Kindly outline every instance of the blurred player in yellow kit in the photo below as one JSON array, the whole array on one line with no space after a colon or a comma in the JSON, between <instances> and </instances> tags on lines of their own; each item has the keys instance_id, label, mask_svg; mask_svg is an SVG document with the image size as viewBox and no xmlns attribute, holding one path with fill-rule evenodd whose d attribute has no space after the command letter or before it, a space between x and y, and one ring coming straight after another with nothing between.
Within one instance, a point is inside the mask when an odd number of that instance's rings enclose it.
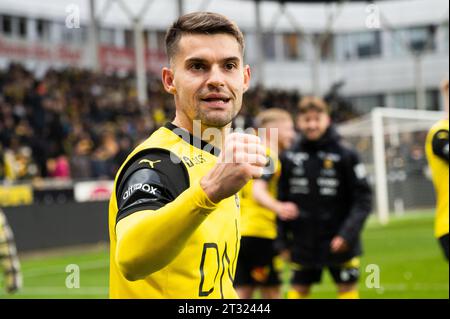
<instances>
[{"instance_id":1,"label":"blurred player in yellow kit","mask_svg":"<svg viewBox=\"0 0 450 319\"><path fill-rule=\"evenodd\" d=\"M22 288L22 276L20 266L19 258L18 258L13 234L4 214L0 207L0 268L2 268L4 275L5 290L9 293L14 293Z\"/></svg>"},{"instance_id":2,"label":"blurred player in yellow kit","mask_svg":"<svg viewBox=\"0 0 450 319\"><path fill-rule=\"evenodd\" d=\"M430 166L437 199L435 223L435 237L439 240L448 262L449 256L449 121L448 117L449 99L449 83L447 78L443 83L441 88L447 117L439 121L431 128L427 136L426 143L426 152L428 161Z\"/></svg>"},{"instance_id":3,"label":"blurred player in yellow kit","mask_svg":"<svg viewBox=\"0 0 450 319\"><path fill-rule=\"evenodd\" d=\"M277 193L278 181L281 170L278 154L290 147L295 137L295 133L292 116L284 110L274 108L262 112L256 117L255 127L260 130L260 136L267 149L268 164L263 175L260 179L250 181L241 191L241 230L242 238L236 273L235 286L240 297L247 299L252 298L255 289L261 288L262 297L268 299L280 298L280 281L274 266L275 249L274 242L277 236L277 216L283 220L290 220L297 217L298 211L295 204L287 202L281 202L277 200Z\"/></svg>"},{"instance_id":4,"label":"blurred player in yellow kit","mask_svg":"<svg viewBox=\"0 0 450 319\"><path fill-rule=\"evenodd\" d=\"M114 191L109 206L110 256L110 298L238 298L233 286L236 264L240 243L240 216L238 192L251 179L260 177L266 164L265 149L257 136L237 133L229 134L232 120L240 111L243 93L249 88L250 70L243 60L244 44L243 36L236 24L219 14L200 12L181 16L169 29L166 36L166 47L170 65L162 70L162 80L165 90L174 96L176 111L175 119L158 130L132 152L117 173Z\"/></svg>"}]
</instances>

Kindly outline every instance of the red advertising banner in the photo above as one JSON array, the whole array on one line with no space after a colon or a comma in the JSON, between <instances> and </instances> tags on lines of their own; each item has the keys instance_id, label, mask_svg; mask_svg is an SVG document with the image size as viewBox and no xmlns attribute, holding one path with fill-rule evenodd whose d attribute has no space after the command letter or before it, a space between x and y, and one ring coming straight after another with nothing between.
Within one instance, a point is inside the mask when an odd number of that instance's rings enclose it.
<instances>
[{"instance_id":1,"label":"red advertising banner","mask_svg":"<svg viewBox=\"0 0 450 319\"><path fill-rule=\"evenodd\" d=\"M35 60L47 62L51 65L57 63L84 67L89 58L89 50L85 47L76 47L58 44L48 44L35 42L33 43L27 42L21 39L13 39L0 36L0 57L23 62L29 60ZM124 48L120 48L103 45L99 47L98 53L100 67L104 71L122 71L135 72L135 54L134 49ZM167 61L165 53L160 51L147 49L145 53L145 58L146 68L148 72L159 74L162 67Z\"/></svg>"},{"instance_id":2,"label":"red advertising banner","mask_svg":"<svg viewBox=\"0 0 450 319\"><path fill-rule=\"evenodd\" d=\"M82 61L83 50L81 49L68 47L63 45L45 45L38 43L28 43L24 41L16 40L11 40L0 36L0 57L6 57L15 60L26 60L28 59L64 63L72 65L79 65Z\"/></svg>"}]
</instances>

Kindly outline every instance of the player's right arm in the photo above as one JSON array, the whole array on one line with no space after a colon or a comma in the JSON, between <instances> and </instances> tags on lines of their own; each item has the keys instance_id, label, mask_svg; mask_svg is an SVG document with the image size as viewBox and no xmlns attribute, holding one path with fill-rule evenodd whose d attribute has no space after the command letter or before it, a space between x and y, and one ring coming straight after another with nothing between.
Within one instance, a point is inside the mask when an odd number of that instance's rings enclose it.
<instances>
[{"instance_id":1,"label":"player's right arm","mask_svg":"<svg viewBox=\"0 0 450 319\"><path fill-rule=\"evenodd\" d=\"M179 195L168 186L177 186L176 180L181 178L174 167L165 171L157 171L158 164L154 164L155 169L151 169L145 174L147 179L151 175L152 179L146 188L147 192L142 192L129 203L124 204L118 199L119 210L116 231L117 242L116 259L120 270L125 278L132 281L142 279L166 266L179 254L190 237L194 232L217 206L220 201L231 196L236 193L252 178L260 177L265 163L265 150L257 137L245 134L232 134L226 139L224 150L220 156L219 161L211 171L199 181L185 189ZM123 199L128 189L131 193L133 189L127 184L123 187L119 187L118 195ZM143 182L139 180L135 180L130 183L139 183ZM178 187L180 192L183 187Z\"/></svg>"}]
</instances>

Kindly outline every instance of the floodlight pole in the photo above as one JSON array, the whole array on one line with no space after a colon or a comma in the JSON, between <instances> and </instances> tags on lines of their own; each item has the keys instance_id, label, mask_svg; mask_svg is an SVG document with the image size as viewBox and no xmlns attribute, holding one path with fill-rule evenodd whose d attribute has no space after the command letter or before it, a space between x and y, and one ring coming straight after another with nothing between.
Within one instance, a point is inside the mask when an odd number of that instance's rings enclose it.
<instances>
[{"instance_id":1,"label":"floodlight pole","mask_svg":"<svg viewBox=\"0 0 450 319\"><path fill-rule=\"evenodd\" d=\"M137 81L137 86L138 98L140 105L145 105L148 99L147 92L146 66L145 59L145 52L143 34L143 30L142 26L141 19L137 18L133 20L134 34L134 38L135 58L136 62L135 69Z\"/></svg>"},{"instance_id":2,"label":"floodlight pole","mask_svg":"<svg viewBox=\"0 0 450 319\"><path fill-rule=\"evenodd\" d=\"M261 49L257 50L256 63L256 68L257 72L256 77L256 81L257 85L263 84L264 74L264 54L262 22L261 17L261 1L257 0L255 2L255 22L256 40L257 44L255 46Z\"/></svg>"},{"instance_id":3,"label":"floodlight pole","mask_svg":"<svg viewBox=\"0 0 450 319\"><path fill-rule=\"evenodd\" d=\"M177 9L178 17L182 16L184 13L184 1L182 0L177 0Z\"/></svg>"},{"instance_id":4,"label":"floodlight pole","mask_svg":"<svg viewBox=\"0 0 450 319\"><path fill-rule=\"evenodd\" d=\"M319 96L321 91L320 88L320 70L321 60L320 62L321 56L321 44L320 42L315 40L316 39L312 39L311 43L313 51L313 54L311 66L311 75L312 91L313 95L318 96Z\"/></svg>"},{"instance_id":5,"label":"floodlight pole","mask_svg":"<svg viewBox=\"0 0 450 319\"><path fill-rule=\"evenodd\" d=\"M321 64L322 48L325 42L331 34L333 30L333 25L343 7L343 4L348 0L343 0L339 2L336 12L334 12L331 9L327 19L327 25L324 33L319 35L315 39L314 35L308 35L312 47L313 53L311 64L311 90L312 94L316 95L320 95L321 91L320 86L320 68ZM298 23L296 17L289 12L286 8L285 2L281 2L281 14L283 14L287 17L295 32L302 34L306 34Z\"/></svg>"},{"instance_id":6,"label":"floodlight pole","mask_svg":"<svg viewBox=\"0 0 450 319\"><path fill-rule=\"evenodd\" d=\"M89 44L90 62L90 66L92 70L97 71L99 70L99 62L98 49L99 45L98 34L98 24L97 19L95 15L95 0L89 0L89 7L90 11L89 14L90 18L89 23L89 34L88 38Z\"/></svg>"},{"instance_id":7,"label":"floodlight pole","mask_svg":"<svg viewBox=\"0 0 450 319\"><path fill-rule=\"evenodd\" d=\"M199 6L197 11L206 11L210 4L212 0L203 0Z\"/></svg>"},{"instance_id":8,"label":"floodlight pole","mask_svg":"<svg viewBox=\"0 0 450 319\"><path fill-rule=\"evenodd\" d=\"M415 53L417 54L413 54L414 70L415 83L416 93L416 109L421 110L425 110L426 108L426 94L425 89L423 83L422 64L423 56L421 53Z\"/></svg>"},{"instance_id":9,"label":"floodlight pole","mask_svg":"<svg viewBox=\"0 0 450 319\"><path fill-rule=\"evenodd\" d=\"M432 48L434 37L428 37L424 47L420 50L415 50L411 47L409 43L403 39L399 41L401 46L410 54L413 60L414 65L414 69L416 102L416 109L421 110L425 110L427 106L426 103L426 90L423 84L423 79L422 62L424 57L428 50ZM391 23L386 18L381 11L379 13L385 27L392 32L394 29ZM442 25L447 22L448 24L448 10L447 10L440 22L435 25L437 26Z\"/></svg>"},{"instance_id":10,"label":"floodlight pole","mask_svg":"<svg viewBox=\"0 0 450 319\"><path fill-rule=\"evenodd\" d=\"M153 1L151 0L146 0L143 7L137 16L134 16L123 0L116 0L120 7L133 23L134 37L135 65L135 69L137 85L138 100L140 104L142 112L145 114L147 113L147 109L145 107L148 99L147 92L146 63L145 62L145 49L144 45L143 32L142 21L145 14Z\"/></svg>"}]
</instances>

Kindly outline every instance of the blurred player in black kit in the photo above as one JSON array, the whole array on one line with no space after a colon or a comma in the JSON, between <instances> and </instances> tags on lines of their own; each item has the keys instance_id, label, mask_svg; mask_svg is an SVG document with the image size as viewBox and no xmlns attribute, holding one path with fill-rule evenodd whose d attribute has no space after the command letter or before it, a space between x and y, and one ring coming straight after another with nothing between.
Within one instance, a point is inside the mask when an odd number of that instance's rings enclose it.
<instances>
[{"instance_id":1,"label":"blurred player in black kit","mask_svg":"<svg viewBox=\"0 0 450 319\"><path fill-rule=\"evenodd\" d=\"M338 298L353 299L359 298L357 287L359 275L359 256L362 252L360 236L364 223L372 208L371 191L367 181L365 169L356 152L350 147L343 143L331 123L328 106L323 100L313 97L306 97L299 103L299 113L297 117L297 127L300 131L300 139L293 148L281 157L282 170L279 183L279 200L297 203L300 215L293 221L279 221L280 242L289 247L294 273L292 280L293 290L289 292L289 298L307 298L313 284L320 282L323 269L328 268L337 286Z\"/></svg>"}]
</instances>

